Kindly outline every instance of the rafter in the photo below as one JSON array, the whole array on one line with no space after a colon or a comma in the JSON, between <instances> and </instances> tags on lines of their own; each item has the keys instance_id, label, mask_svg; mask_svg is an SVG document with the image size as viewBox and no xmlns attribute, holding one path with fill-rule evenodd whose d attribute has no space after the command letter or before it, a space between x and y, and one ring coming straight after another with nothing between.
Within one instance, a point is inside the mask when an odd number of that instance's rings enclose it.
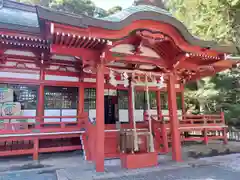
<instances>
[{"instance_id":1,"label":"rafter","mask_svg":"<svg viewBox=\"0 0 240 180\"><path fill-rule=\"evenodd\" d=\"M50 48L50 52L53 54L65 55L70 56L74 56L81 57L83 61L95 61L93 62L99 61L101 53L101 51L96 50L92 50L81 48L69 48L64 46L56 45L51 45Z\"/></svg>"},{"instance_id":2,"label":"rafter","mask_svg":"<svg viewBox=\"0 0 240 180\"><path fill-rule=\"evenodd\" d=\"M148 64L155 65L161 67L166 67L166 65L164 61L162 59L158 58L149 57L137 55L132 55L120 53L117 53L108 51L104 53L104 57L103 58L106 64L113 61L122 62L137 64Z\"/></svg>"}]
</instances>

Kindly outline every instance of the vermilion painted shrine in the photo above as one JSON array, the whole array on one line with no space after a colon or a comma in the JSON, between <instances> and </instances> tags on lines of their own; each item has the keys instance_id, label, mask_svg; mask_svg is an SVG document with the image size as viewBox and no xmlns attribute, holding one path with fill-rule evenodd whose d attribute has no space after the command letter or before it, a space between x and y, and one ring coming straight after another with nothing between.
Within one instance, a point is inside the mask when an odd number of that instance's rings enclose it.
<instances>
[{"instance_id":1,"label":"vermilion painted shrine","mask_svg":"<svg viewBox=\"0 0 240 180\"><path fill-rule=\"evenodd\" d=\"M225 59L226 55L237 53L237 48L228 46L220 46L213 42L202 41L191 35L183 24L174 18L171 14L161 7L150 3L141 2L121 12L105 18L94 18L83 15L73 15L37 6L31 6L15 2L3 0L0 7L0 78L2 90L13 90L13 100L16 104L21 102L21 113L16 116L1 116L0 133L0 156L33 154L33 159L38 160L38 153L64 151L83 150L86 160L96 162L96 171L104 171L104 158L121 158L123 168L136 168L156 165L158 153L167 153L172 150L173 161L181 161L181 142L201 140L206 143L212 139L221 139L227 143L225 120L223 113L212 115L194 115L186 114L184 107L184 84L216 73L232 67L236 62ZM197 137L185 136L184 132L199 131L203 134ZM221 133L210 136L209 131L217 131Z\"/></svg>"}]
</instances>

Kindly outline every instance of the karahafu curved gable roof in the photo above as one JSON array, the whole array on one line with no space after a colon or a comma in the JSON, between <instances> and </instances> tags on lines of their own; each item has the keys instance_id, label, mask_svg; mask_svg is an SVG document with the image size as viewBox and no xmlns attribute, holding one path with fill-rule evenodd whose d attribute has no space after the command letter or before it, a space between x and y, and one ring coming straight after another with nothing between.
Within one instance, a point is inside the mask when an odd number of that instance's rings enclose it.
<instances>
[{"instance_id":1,"label":"karahafu curved gable roof","mask_svg":"<svg viewBox=\"0 0 240 180\"><path fill-rule=\"evenodd\" d=\"M173 15L166 10L158 7L157 7L149 5L139 5L137 6L132 6L128 8L109 16L103 18L99 18L99 19L107 21L115 22L119 22L124 20L125 19L126 19L133 14L140 12L153 12L161 14L165 14L166 15L171 16Z\"/></svg>"},{"instance_id":2,"label":"karahafu curved gable roof","mask_svg":"<svg viewBox=\"0 0 240 180\"><path fill-rule=\"evenodd\" d=\"M129 25L134 21L143 20L154 20L152 21L168 24L175 28L183 38L186 42L193 46L197 46L214 50L233 54L238 53L238 49L233 46L220 46L216 43L211 41L204 41L192 36L186 27L166 10L162 8L147 4L140 4L136 6L132 6L117 13L113 15L103 18L97 18L89 17L85 15L79 15L56 11L51 9L38 6L33 6L7 0L1 0L3 4L0 10L0 28L5 29L10 29L33 33L40 33L41 29L44 30L45 28L40 27L45 24L40 22L45 20L58 23L82 28L95 27L111 30L120 30Z\"/></svg>"},{"instance_id":3,"label":"karahafu curved gable roof","mask_svg":"<svg viewBox=\"0 0 240 180\"><path fill-rule=\"evenodd\" d=\"M41 7L37 7L37 11L40 19L43 19L62 24L65 24L73 26L82 28L95 27L112 30L120 30L129 25L134 21L143 20L152 20L157 22L164 23L168 24L174 27L179 33L190 45L217 50L222 52L231 53L238 53L237 48L233 46L223 46L225 47L220 46L215 42L211 41L207 41L201 40L193 36L188 30L183 23L178 20L174 17L167 10L157 7L150 5L139 5L137 6L132 6L117 13L113 15L107 17L101 18L96 18L90 17L83 15L74 15L55 11L51 9Z\"/></svg>"}]
</instances>

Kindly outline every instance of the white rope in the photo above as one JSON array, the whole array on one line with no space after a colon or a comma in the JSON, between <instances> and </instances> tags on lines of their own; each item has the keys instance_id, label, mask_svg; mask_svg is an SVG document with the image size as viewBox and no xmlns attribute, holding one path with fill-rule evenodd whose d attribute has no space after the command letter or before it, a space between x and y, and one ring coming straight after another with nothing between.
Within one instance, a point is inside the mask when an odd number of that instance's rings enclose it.
<instances>
[{"instance_id":1,"label":"white rope","mask_svg":"<svg viewBox=\"0 0 240 180\"><path fill-rule=\"evenodd\" d=\"M119 73L125 73L123 72L127 73L131 73L132 75L132 73L137 74L135 73L141 74L145 74L143 75L150 74L149 72L145 71L138 70L134 70L122 69L124 70L115 69L111 68L111 70L112 70ZM151 72L151 75L160 76L162 76L162 73L155 73Z\"/></svg>"},{"instance_id":2,"label":"white rope","mask_svg":"<svg viewBox=\"0 0 240 180\"><path fill-rule=\"evenodd\" d=\"M147 105L147 112L149 124L149 131L150 135L149 133L150 138L149 136L150 140L149 144L150 148L150 152L154 152L154 145L152 131L152 121L150 111L150 101L149 92L149 88L147 84L146 85L146 89ZM147 76L145 76L145 82L147 83L148 81Z\"/></svg>"},{"instance_id":3,"label":"white rope","mask_svg":"<svg viewBox=\"0 0 240 180\"><path fill-rule=\"evenodd\" d=\"M131 87L132 99L132 103L133 115L132 119L133 117L132 121L133 119L133 128L134 144L134 151L139 151L138 142L138 138L136 125L135 116L135 96L134 87L133 83L131 83Z\"/></svg>"},{"instance_id":4,"label":"white rope","mask_svg":"<svg viewBox=\"0 0 240 180\"><path fill-rule=\"evenodd\" d=\"M146 76L150 76L150 77L152 81L148 82L148 80L146 83L145 79L142 83L140 80L135 82L132 81L132 84L133 82L135 86L146 86L146 84L150 87L155 87L162 88L164 85L164 81L163 74L161 73L155 73L138 70L131 70L125 69L121 70L117 69L109 68L110 72L110 81L109 81L113 86L117 86L119 84L123 84L125 88L126 87L129 85L128 80L128 73L131 73L133 78L136 74L142 75L140 74L142 74ZM116 80L114 73L114 72L122 74L121 75L122 79L120 80ZM160 81L158 82L156 81L156 77L160 77ZM135 80L134 77L133 80Z\"/></svg>"}]
</instances>

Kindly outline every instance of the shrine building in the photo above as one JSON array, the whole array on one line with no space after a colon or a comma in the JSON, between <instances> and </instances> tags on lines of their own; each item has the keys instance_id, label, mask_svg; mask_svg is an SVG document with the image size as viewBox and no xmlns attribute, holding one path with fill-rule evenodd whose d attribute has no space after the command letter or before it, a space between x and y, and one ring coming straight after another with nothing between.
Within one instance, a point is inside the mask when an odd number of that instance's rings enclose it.
<instances>
[{"instance_id":1,"label":"shrine building","mask_svg":"<svg viewBox=\"0 0 240 180\"><path fill-rule=\"evenodd\" d=\"M104 18L97 18L61 12L39 6L33 6L7 0L0 0L0 115L0 156L33 155L33 159L37 160L40 153L82 150L85 159L96 164L96 171L100 172L104 171L104 158L121 158L123 168L138 168L158 165L157 156L163 154L172 152L173 161L182 161L181 148L181 143L187 141L202 141L206 144L213 139L218 139L227 144L226 126L223 112L218 112L214 115L198 115L186 114L184 102L184 85L189 82L198 80L233 67L238 62L227 59L228 55L239 53L235 46L220 45L214 42L200 40L192 35L183 24L164 8L162 3L139 1L134 5L115 14ZM185 132L200 131L200 136L185 136Z\"/></svg>"}]
</instances>

